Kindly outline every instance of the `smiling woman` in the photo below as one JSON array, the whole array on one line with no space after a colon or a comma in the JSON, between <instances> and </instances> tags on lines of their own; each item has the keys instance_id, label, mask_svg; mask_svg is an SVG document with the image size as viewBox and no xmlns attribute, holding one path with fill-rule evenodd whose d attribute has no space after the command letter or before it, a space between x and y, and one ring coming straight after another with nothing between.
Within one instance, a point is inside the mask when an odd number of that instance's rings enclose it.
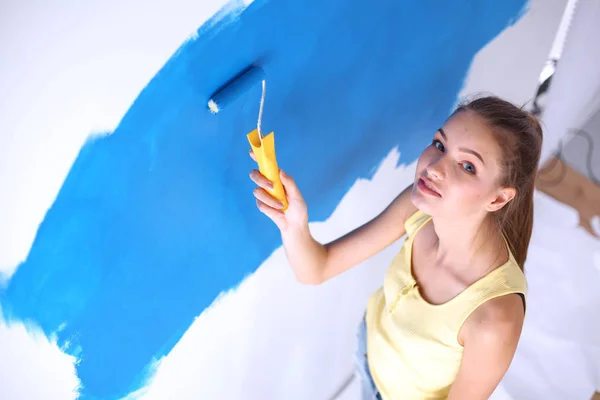
<instances>
[{"instance_id":1,"label":"smiling woman","mask_svg":"<svg viewBox=\"0 0 600 400\"><path fill-rule=\"evenodd\" d=\"M542 132L540 125L531 115L510 103L496 97L483 97L459 106L442 127L436 131L430 145L425 148L418 160L414 184L405 189L381 214L366 224L330 243L322 246L312 238L308 228L307 207L297 186L288 174L280 173L290 205L286 212L281 211L265 190L269 183L256 169L250 175L260 187L255 192L259 209L273 220L280 229L287 256L298 280L305 283L319 284L338 275L377 253L407 232L407 239L389 268L381 288L370 297L364 322L359 329L358 373L363 379L363 398L406 399L488 399L508 369L519 340L525 313L526 280L522 271L532 230L534 182L541 152Z\"/></svg>"},{"instance_id":2,"label":"smiling woman","mask_svg":"<svg viewBox=\"0 0 600 400\"><path fill-rule=\"evenodd\" d=\"M431 215L441 218L471 217L478 221L484 220L488 213L496 226L491 229L498 229L504 233L519 264L524 265L532 225L534 177L539 161L542 138L542 130L536 119L513 105L497 98L487 97L460 106L448 120L443 128L438 129L431 144L421 155L417 168L417 183L412 200L418 208ZM424 194L444 199L434 204ZM478 222L479 228L489 230L488 224L482 225Z\"/></svg>"}]
</instances>

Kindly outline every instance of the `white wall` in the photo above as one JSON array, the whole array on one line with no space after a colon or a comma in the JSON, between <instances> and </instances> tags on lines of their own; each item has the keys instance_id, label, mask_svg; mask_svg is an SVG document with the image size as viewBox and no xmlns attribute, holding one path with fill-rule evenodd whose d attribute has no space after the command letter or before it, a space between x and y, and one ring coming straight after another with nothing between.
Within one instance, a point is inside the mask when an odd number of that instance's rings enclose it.
<instances>
[{"instance_id":1,"label":"white wall","mask_svg":"<svg viewBox=\"0 0 600 400\"><path fill-rule=\"evenodd\" d=\"M561 138L567 133L570 128L581 128L600 107L600 53L598 41L600 37L600 2L595 0L579 0L576 6L570 28L567 35L562 55L557 67L547 99L543 119L546 131L543 158L548 157L556 148Z\"/></svg>"},{"instance_id":2,"label":"white wall","mask_svg":"<svg viewBox=\"0 0 600 400\"><path fill-rule=\"evenodd\" d=\"M532 101L536 91L540 74L545 63L549 56L566 4L567 0L530 1L528 13L516 24L506 29L492 42L479 52L475 59L464 87L459 96L461 97L476 92L490 92L518 104L524 104Z\"/></svg>"},{"instance_id":3,"label":"white wall","mask_svg":"<svg viewBox=\"0 0 600 400\"><path fill-rule=\"evenodd\" d=\"M63 0L52 4L30 0L13 5L4 15L0 33L0 85L4 91L0 105L0 132L10 132L0 137L0 237L0 269L9 272L26 255L38 225L57 192L83 140L90 131L114 128L136 95L187 35L220 6L220 0L208 3L183 0L172 2L111 1L83 6ZM385 270L401 242L335 280L317 288L300 286L294 281L281 249L277 250L254 275L201 316L157 368L157 375L142 397L147 399L184 398L245 398L325 399L351 374L355 327L364 310L368 295L380 285ZM526 102L534 95L537 79L549 52L565 2L533 0L530 12L477 55L462 93L488 90L516 102ZM326 241L344 233L374 216L414 177L414 165L395 167L399 154L393 150L371 181L357 181L328 221L310 226L317 238ZM53 394L52 385L64 385L62 393L69 393L74 383L72 359L57 357L53 369L27 363L22 369L25 349L49 347L45 339L30 337L18 326L0 328L0 343L10 343L0 348L0 381L11 383L17 374L23 383L6 387L15 398L30 398L34 387ZM514 378L510 387L500 386L495 398L510 398L529 384ZM58 378L40 383L35 372L52 370ZM358 398L355 382L344 398ZM7 348L15 348L18 339L23 352L7 352ZM169 27L164 27L165 15L169 15Z\"/></svg>"}]
</instances>

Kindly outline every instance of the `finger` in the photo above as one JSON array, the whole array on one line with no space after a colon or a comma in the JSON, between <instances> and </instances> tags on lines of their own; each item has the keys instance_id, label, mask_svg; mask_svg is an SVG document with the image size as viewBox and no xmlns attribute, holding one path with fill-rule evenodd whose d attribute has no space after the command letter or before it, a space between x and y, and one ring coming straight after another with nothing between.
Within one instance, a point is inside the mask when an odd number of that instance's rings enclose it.
<instances>
[{"instance_id":1,"label":"finger","mask_svg":"<svg viewBox=\"0 0 600 400\"><path fill-rule=\"evenodd\" d=\"M287 197L292 198L299 199L303 198L293 178L285 173L284 171L280 169L280 175L281 181L284 187Z\"/></svg>"},{"instance_id":2,"label":"finger","mask_svg":"<svg viewBox=\"0 0 600 400\"><path fill-rule=\"evenodd\" d=\"M249 175L252 181L256 183L259 186L265 189L273 189L273 185L271 181L268 180L265 176L261 174L259 170L252 170Z\"/></svg>"},{"instance_id":3,"label":"finger","mask_svg":"<svg viewBox=\"0 0 600 400\"><path fill-rule=\"evenodd\" d=\"M266 215L278 225L281 229L285 223L285 214L280 210L275 209L269 206L258 199L256 199L256 203L258 208L262 213Z\"/></svg>"},{"instance_id":4,"label":"finger","mask_svg":"<svg viewBox=\"0 0 600 400\"><path fill-rule=\"evenodd\" d=\"M262 188L256 188L254 191L254 195L256 198L264 203L269 206L276 209L283 209L283 204L273 197Z\"/></svg>"},{"instance_id":5,"label":"finger","mask_svg":"<svg viewBox=\"0 0 600 400\"><path fill-rule=\"evenodd\" d=\"M249 152L250 157L255 161L256 161L256 157L252 149L250 149Z\"/></svg>"}]
</instances>

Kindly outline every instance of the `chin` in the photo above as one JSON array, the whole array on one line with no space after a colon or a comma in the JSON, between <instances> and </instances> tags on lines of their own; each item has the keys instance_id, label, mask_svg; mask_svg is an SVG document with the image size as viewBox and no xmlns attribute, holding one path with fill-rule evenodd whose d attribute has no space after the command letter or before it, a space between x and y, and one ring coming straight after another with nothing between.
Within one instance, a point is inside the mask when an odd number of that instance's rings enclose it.
<instances>
[{"instance_id":1,"label":"chin","mask_svg":"<svg viewBox=\"0 0 600 400\"><path fill-rule=\"evenodd\" d=\"M428 202L423 193L420 193L419 189L415 186L411 192L411 201L414 206L422 212L428 215L433 215L434 211L432 205Z\"/></svg>"}]
</instances>

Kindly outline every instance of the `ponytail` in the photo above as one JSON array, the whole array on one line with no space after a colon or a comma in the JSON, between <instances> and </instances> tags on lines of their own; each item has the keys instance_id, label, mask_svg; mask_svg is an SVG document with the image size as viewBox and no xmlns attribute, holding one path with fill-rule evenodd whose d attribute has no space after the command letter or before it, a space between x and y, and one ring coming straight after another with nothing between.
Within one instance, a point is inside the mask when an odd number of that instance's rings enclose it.
<instances>
[{"instance_id":1,"label":"ponytail","mask_svg":"<svg viewBox=\"0 0 600 400\"><path fill-rule=\"evenodd\" d=\"M491 215L508 242L511 251L520 268L524 269L533 228L533 222L535 179L541 154L543 132L540 124L536 117L509 102L493 96L489 96L473 100L459 106L454 113L469 110L474 112L484 119L493 132L495 138L503 152L501 163L502 173L500 185L514 188L516 192L515 197L501 209Z\"/></svg>"},{"instance_id":2,"label":"ponytail","mask_svg":"<svg viewBox=\"0 0 600 400\"><path fill-rule=\"evenodd\" d=\"M503 215L501 213L499 227L507 241L511 251L520 268L523 270L533 229L534 207L534 179L530 186L514 197L507 205Z\"/></svg>"}]
</instances>

